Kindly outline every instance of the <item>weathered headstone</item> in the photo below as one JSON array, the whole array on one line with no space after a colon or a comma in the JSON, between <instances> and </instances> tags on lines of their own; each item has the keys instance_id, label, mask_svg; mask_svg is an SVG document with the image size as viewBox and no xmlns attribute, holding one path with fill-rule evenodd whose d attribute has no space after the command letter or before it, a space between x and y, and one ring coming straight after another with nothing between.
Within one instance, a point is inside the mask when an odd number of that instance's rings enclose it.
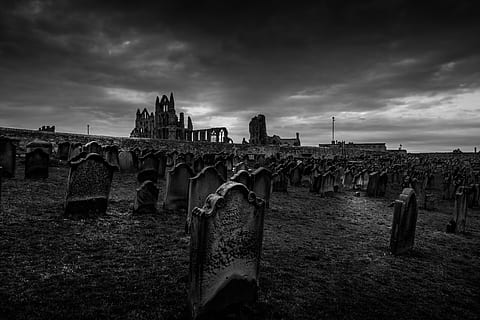
<instances>
[{"instance_id":1,"label":"weathered headstone","mask_svg":"<svg viewBox=\"0 0 480 320\"><path fill-rule=\"evenodd\" d=\"M392 227L390 243L390 247L392 254L397 255L407 252L413 248L417 218L418 214L417 202L415 193L412 188L405 188L400 195L398 200L395 201Z\"/></svg>"},{"instance_id":2,"label":"weathered headstone","mask_svg":"<svg viewBox=\"0 0 480 320\"><path fill-rule=\"evenodd\" d=\"M107 162L114 166L118 167L119 168L120 167L119 162L119 153L118 148L117 146L109 145L104 148L104 156Z\"/></svg>"},{"instance_id":3,"label":"weathered headstone","mask_svg":"<svg viewBox=\"0 0 480 320\"><path fill-rule=\"evenodd\" d=\"M139 188L136 189L136 195L134 204L134 208L133 210L134 214L152 214L157 213L157 204L159 193L159 189L155 185L153 181L147 180L142 183Z\"/></svg>"},{"instance_id":4,"label":"weathered headstone","mask_svg":"<svg viewBox=\"0 0 480 320\"><path fill-rule=\"evenodd\" d=\"M83 148L81 143L74 143L70 145L69 154L68 159L69 161L73 159L79 154L81 153Z\"/></svg>"},{"instance_id":5,"label":"weathered headstone","mask_svg":"<svg viewBox=\"0 0 480 320\"><path fill-rule=\"evenodd\" d=\"M242 184L229 181L222 185L215 193L208 196L202 209L196 207L193 212L191 228L189 281L190 279L189 301L193 319L211 312L220 312L231 305L246 302L256 301L259 284L259 271L263 237L264 202L260 200Z\"/></svg>"},{"instance_id":6,"label":"weathered headstone","mask_svg":"<svg viewBox=\"0 0 480 320\"><path fill-rule=\"evenodd\" d=\"M274 173L272 176L272 192L287 192L288 186L288 178L286 174L282 171L281 171Z\"/></svg>"},{"instance_id":7,"label":"weathered headstone","mask_svg":"<svg viewBox=\"0 0 480 320\"><path fill-rule=\"evenodd\" d=\"M327 172L323 174L322 179L322 185L320 193L324 196L329 196L333 195L334 191L334 182L335 178L331 171L327 171Z\"/></svg>"},{"instance_id":8,"label":"weathered headstone","mask_svg":"<svg viewBox=\"0 0 480 320\"><path fill-rule=\"evenodd\" d=\"M301 182L302 171L302 167L301 164L298 164L291 170L290 175L290 184L293 186L300 186Z\"/></svg>"},{"instance_id":9,"label":"weathered headstone","mask_svg":"<svg viewBox=\"0 0 480 320\"><path fill-rule=\"evenodd\" d=\"M388 180L388 176L386 172L385 171L381 173L380 173L377 185L377 190L376 194L381 197L385 196Z\"/></svg>"},{"instance_id":10,"label":"weathered headstone","mask_svg":"<svg viewBox=\"0 0 480 320\"><path fill-rule=\"evenodd\" d=\"M86 144L85 143L84 150L88 153L95 153L101 155L103 155L103 151L101 146L98 142L94 141L91 141Z\"/></svg>"},{"instance_id":11,"label":"weathered headstone","mask_svg":"<svg viewBox=\"0 0 480 320\"><path fill-rule=\"evenodd\" d=\"M263 167L260 167L251 174L252 186L252 190L256 195L256 196L264 200L267 209L269 207L270 198L272 187L272 175L270 171Z\"/></svg>"},{"instance_id":12,"label":"weathered headstone","mask_svg":"<svg viewBox=\"0 0 480 320\"><path fill-rule=\"evenodd\" d=\"M69 153L70 147L70 142L66 141L65 141L58 144L57 157L61 160L68 160Z\"/></svg>"},{"instance_id":13,"label":"weathered headstone","mask_svg":"<svg viewBox=\"0 0 480 320\"><path fill-rule=\"evenodd\" d=\"M455 203L453 215L451 220L447 228L447 232L458 233L464 233L466 229L467 207L467 195L469 191L469 187L461 186L457 190L455 197Z\"/></svg>"},{"instance_id":14,"label":"weathered headstone","mask_svg":"<svg viewBox=\"0 0 480 320\"><path fill-rule=\"evenodd\" d=\"M121 150L118 155L120 172L123 173L132 173L136 172L136 163L135 158L136 156L133 151L129 151Z\"/></svg>"},{"instance_id":15,"label":"weathered headstone","mask_svg":"<svg viewBox=\"0 0 480 320\"><path fill-rule=\"evenodd\" d=\"M171 170L167 172L166 187L163 208L169 210L173 210L188 209L188 202L189 180L194 174L191 168L183 162L178 164Z\"/></svg>"},{"instance_id":16,"label":"weathered headstone","mask_svg":"<svg viewBox=\"0 0 480 320\"><path fill-rule=\"evenodd\" d=\"M376 197L377 195L377 191L379 179L379 173L377 172L373 172L369 174L369 176L366 193L368 197Z\"/></svg>"},{"instance_id":17,"label":"weathered headstone","mask_svg":"<svg viewBox=\"0 0 480 320\"><path fill-rule=\"evenodd\" d=\"M244 170L240 170L234 175L229 179L232 181L233 181L244 184L247 188L248 189L250 190L252 186L252 182L251 177L248 171Z\"/></svg>"},{"instance_id":18,"label":"weathered headstone","mask_svg":"<svg viewBox=\"0 0 480 320\"><path fill-rule=\"evenodd\" d=\"M26 153L28 153L33 151L36 149L40 149L42 150L50 156L52 153L53 146L52 143L38 139L36 139L26 144Z\"/></svg>"},{"instance_id":19,"label":"weathered headstone","mask_svg":"<svg viewBox=\"0 0 480 320\"><path fill-rule=\"evenodd\" d=\"M11 178L15 176L16 160L16 147L12 140L6 137L0 137L0 164L3 168L2 176L7 178Z\"/></svg>"},{"instance_id":20,"label":"weathered headstone","mask_svg":"<svg viewBox=\"0 0 480 320\"><path fill-rule=\"evenodd\" d=\"M227 180L227 168L223 161L217 161L215 165L215 168L225 181Z\"/></svg>"},{"instance_id":21,"label":"weathered headstone","mask_svg":"<svg viewBox=\"0 0 480 320\"><path fill-rule=\"evenodd\" d=\"M353 189L353 174L350 170L346 170L345 172L344 179L343 183L346 190L350 190Z\"/></svg>"},{"instance_id":22,"label":"weathered headstone","mask_svg":"<svg viewBox=\"0 0 480 320\"><path fill-rule=\"evenodd\" d=\"M49 155L43 149L39 148L26 153L25 162L25 179L42 179L48 178L49 174Z\"/></svg>"},{"instance_id":23,"label":"weathered headstone","mask_svg":"<svg viewBox=\"0 0 480 320\"><path fill-rule=\"evenodd\" d=\"M159 161L157 157L152 152L148 152L148 153L144 155L139 158L139 168L140 170L151 169L158 171L159 163Z\"/></svg>"},{"instance_id":24,"label":"weathered headstone","mask_svg":"<svg viewBox=\"0 0 480 320\"><path fill-rule=\"evenodd\" d=\"M199 173L196 176L189 179L188 204L187 214L186 231L188 233L190 228L192 211L196 207L202 207L205 202L207 196L212 193L215 193L219 186L223 184L225 181L215 168L211 166L206 167Z\"/></svg>"},{"instance_id":25,"label":"weathered headstone","mask_svg":"<svg viewBox=\"0 0 480 320\"><path fill-rule=\"evenodd\" d=\"M89 154L87 157L75 162L70 163L71 168L69 173L65 204L65 215L75 217L85 217L94 216L106 213L111 184L113 173L116 167L112 166L98 154Z\"/></svg>"},{"instance_id":26,"label":"weathered headstone","mask_svg":"<svg viewBox=\"0 0 480 320\"><path fill-rule=\"evenodd\" d=\"M158 166L157 170L159 178L165 178L167 160L164 152L162 151L156 151L154 155L156 158L158 162Z\"/></svg>"}]
</instances>

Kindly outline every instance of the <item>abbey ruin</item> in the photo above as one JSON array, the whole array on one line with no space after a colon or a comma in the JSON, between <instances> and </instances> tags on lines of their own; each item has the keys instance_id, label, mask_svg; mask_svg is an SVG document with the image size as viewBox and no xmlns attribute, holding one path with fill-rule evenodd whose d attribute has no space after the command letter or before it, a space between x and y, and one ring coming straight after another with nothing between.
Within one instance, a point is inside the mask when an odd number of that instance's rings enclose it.
<instances>
[{"instance_id":1,"label":"abbey ruin","mask_svg":"<svg viewBox=\"0 0 480 320\"><path fill-rule=\"evenodd\" d=\"M267 135L266 124L265 116L260 114L252 118L249 124L249 128L250 138L249 143L256 145L276 145L297 146L301 146L298 131L295 138L282 138L277 135L269 136Z\"/></svg>"},{"instance_id":2,"label":"abbey ruin","mask_svg":"<svg viewBox=\"0 0 480 320\"><path fill-rule=\"evenodd\" d=\"M131 132L130 137L135 138L144 138L169 140L190 141L199 141L225 143L231 143L232 141L228 136L228 130L224 127L211 128L207 129L194 130L191 118L187 116L187 128L185 125L184 113L180 112L178 117L176 113L173 93L171 93L169 98L164 94L161 99L157 96L155 104L155 113L149 113L146 107L142 112L137 108L135 127Z\"/></svg>"}]
</instances>

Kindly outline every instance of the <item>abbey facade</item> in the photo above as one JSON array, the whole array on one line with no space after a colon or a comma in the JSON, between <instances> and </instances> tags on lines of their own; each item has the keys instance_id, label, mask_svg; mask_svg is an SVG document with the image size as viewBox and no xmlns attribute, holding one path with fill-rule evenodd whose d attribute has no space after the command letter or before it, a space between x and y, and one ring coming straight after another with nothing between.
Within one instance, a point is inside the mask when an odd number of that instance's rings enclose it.
<instances>
[{"instance_id":1,"label":"abbey facade","mask_svg":"<svg viewBox=\"0 0 480 320\"><path fill-rule=\"evenodd\" d=\"M149 113L146 107L142 112L137 108L135 126L129 137L142 138L174 140L189 141L200 141L226 143L232 142L228 135L228 130L224 127L194 130L192 122L190 117L187 118L187 126L185 127L184 113L182 111L177 117L173 93L171 93L169 98L164 94L161 99L157 96L155 104L155 113Z\"/></svg>"}]
</instances>

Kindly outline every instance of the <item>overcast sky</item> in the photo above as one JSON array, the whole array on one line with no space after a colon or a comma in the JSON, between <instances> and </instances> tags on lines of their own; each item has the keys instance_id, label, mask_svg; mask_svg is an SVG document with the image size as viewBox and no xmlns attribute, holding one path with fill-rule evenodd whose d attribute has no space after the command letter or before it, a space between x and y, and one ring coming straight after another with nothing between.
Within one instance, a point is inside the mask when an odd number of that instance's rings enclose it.
<instances>
[{"instance_id":1,"label":"overcast sky","mask_svg":"<svg viewBox=\"0 0 480 320\"><path fill-rule=\"evenodd\" d=\"M386 142L389 148L397 148L401 144L410 151L451 151L456 148L471 152L474 146L480 147L480 13L478 1L317 1L313 4L297 1L186 1L159 1L154 5L133 0L129 6L116 1L2 1L0 5L0 126L36 129L43 125L56 125L57 131L85 133L89 123L92 134L128 136L133 127L136 109L147 107L152 113L156 95L174 93L177 111L191 115L195 129L226 126L235 142L240 143L243 137L249 138L248 125L250 119L260 113L267 117L267 134L290 138L298 131L303 145L316 145L331 141L331 117L335 115L336 139L357 142Z\"/></svg>"}]
</instances>

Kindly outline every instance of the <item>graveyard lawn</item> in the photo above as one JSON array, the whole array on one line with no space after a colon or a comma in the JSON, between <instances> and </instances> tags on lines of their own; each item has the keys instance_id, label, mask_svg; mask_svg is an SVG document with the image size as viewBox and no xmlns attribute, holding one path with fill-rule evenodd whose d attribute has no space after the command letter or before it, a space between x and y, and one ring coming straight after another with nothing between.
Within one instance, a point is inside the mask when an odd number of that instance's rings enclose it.
<instances>
[{"instance_id":1,"label":"graveyard lawn","mask_svg":"<svg viewBox=\"0 0 480 320\"><path fill-rule=\"evenodd\" d=\"M388 253L393 211L391 199L355 197L353 192L336 193L331 197L324 198L309 193L308 188L289 187L289 193L273 193L266 213L258 303L232 308L231 319L421 319L429 318L448 319L478 319L480 312L480 221L478 209L468 213L466 234L446 234L445 229L453 209L451 204L443 206L444 212L429 212L420 210L413 252L396 257ZM51 167L48 180L24 180L24 166L18 165L15 179L2 179L2 213L0 217L0 319L189 319L187 298L189 255L189 238L184 233L186 215L167 213L131 216L137 184L135 174L114 174L107 215L98 219L70 220L62 217L68 170L65 166ZM164 200L165 180L159 180L160 201Z\"/></svg>"}]
</instances>

